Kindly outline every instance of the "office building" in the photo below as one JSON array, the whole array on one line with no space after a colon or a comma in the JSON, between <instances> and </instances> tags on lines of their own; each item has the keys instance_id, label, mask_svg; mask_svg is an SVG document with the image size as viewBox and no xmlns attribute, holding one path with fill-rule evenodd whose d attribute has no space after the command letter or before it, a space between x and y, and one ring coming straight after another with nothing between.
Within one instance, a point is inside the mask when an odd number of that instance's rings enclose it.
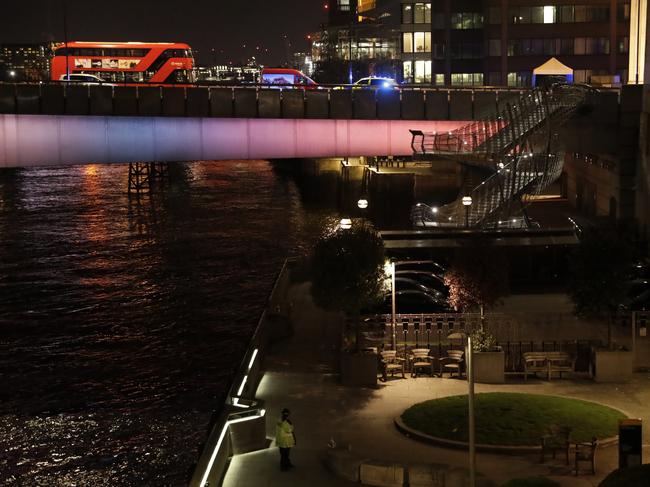
<instances>
[{"instance_id":1,"label":"office building","mask_svg":"<svg viewBox=\"0 0 650 487\"><path fill-rule=\"evenodd\" d=\"M414 83L429 83L437 85L492 85L531 86L534 69L554 57L573 70L573 81L613 85L630 82L642 82L644 51L646 4L645 0L495 0L479 1L475 0L420 2L409 0L401 0L401 53L403 78Z\"/></svg>"},{"instance_id":2,"label":"office building","mask_svg":"<svg viewBox=\"0 0 650 487\"><path fill-rule=\"evenodd\" d=\"M9 81L44 81L49 79L49 69L51 53L51 46L47 44L2 44L0 47L0 80Z\"/></svg>"}]
</instances>

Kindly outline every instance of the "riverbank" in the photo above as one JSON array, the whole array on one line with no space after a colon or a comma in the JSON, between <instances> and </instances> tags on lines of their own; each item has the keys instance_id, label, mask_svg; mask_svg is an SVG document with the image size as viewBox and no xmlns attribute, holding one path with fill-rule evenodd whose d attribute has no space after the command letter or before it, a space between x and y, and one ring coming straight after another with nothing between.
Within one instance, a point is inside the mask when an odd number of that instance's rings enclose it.
<instances>
[{"instance_id":1,"label":"riverbank","mask_svg":"<svg viewBox=\"0 0 650 487\"><path fill-rule=\"evenodd\" d=\"M431 446L406 437L395 429L393 420L411 405L424 400L467 393L467 382L456 379L441 378L393 379L374 388L345 387L339 384L336 372L338 339L341 323L339 315L323 312L314 306L309 295L309 283L301 283L290 286L288 297L294 305L290 314L293 336L272 344L263 362L264 373L255 396L264 402L267 411L266 436L273 439L275 423L281 408L291 408L298 442L291 459L298 467L290 472L279 471L279 454L273 444L266 449L233 457L223 483L224 487L271 486L277 485L344 486L353 484L333 475L323 464L331 438L339 445L349 445L352 451L362 457L401 463L433 463L466 469L468 462L467 452ZM629 384L599 384L587 379L539 380L517 381L499 385L476 384L476 393L498 391L559 395L599 402L622 410L631 416L650 421L650 373L636 373ZM478 453L477 470L498 486L509 479L534 475L545 475L557 480L566 487L596 486L611 471L617 467L618 457L617 447L598 449L595 475L582 474L577 478L561 459L540 464L538 454L516 456ZM645 431L644 438L644 454L649 455L650 431Z\"/></svg>"}]
</instances>

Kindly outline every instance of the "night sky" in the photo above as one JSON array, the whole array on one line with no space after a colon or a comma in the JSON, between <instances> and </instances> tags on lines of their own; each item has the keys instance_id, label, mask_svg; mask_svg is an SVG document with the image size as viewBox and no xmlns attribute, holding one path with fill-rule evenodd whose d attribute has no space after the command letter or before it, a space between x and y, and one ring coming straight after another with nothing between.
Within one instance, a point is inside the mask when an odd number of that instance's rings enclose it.
<instances>
[{"instance_id":1,"label":"night sky","mask_svg":"<svg viewBox=\"0 0 650 487\"><path fill-rule=\"evenodd\" d=\"M224 63L230 61L238 63L254 55L262 64L275 65L286 60L285 34L291 44L290 51L304 51L308 48L307 33L318 31L320 24L326 21L325 0L101 0L67 0L68 40L97 41L164 41L187 42L198 52L197 62L201 64ZM63 0L1 0L0 13L0 43L33 43L63 39Z\"/></svg>"}]
</instances>

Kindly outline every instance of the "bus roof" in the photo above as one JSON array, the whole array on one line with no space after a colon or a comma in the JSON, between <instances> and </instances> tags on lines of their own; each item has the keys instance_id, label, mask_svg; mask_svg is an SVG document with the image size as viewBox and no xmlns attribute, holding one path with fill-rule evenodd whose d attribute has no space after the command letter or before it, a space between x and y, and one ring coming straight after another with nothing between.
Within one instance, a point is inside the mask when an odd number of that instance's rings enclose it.
<instances>
[{"instance_id":1,"label":"bus roof","mask_svg":"<svg viewBox=\"0 0 650 487\"><path fill-rule=\"evenodd\" d=\"M140 47L144 48L165 47L175 47L185 49L190 49L189 45L185 43L157 42L136 42L132 41L126 42L110 42L88 41L70 41L67 43L58 43L55 48L68 47L86 47L109 48L117 48Z\"/></svg>"},{"instance_id":2,"label":"bus roof","mask_svg":"<svg viewBox=\"0 0 650 487\"><path fill-rule=\"evenodd\" d=\"M262 69L262 73L271 74L285 74L304 75L302 72L296 69L288 68L266 68L266 67Z\"/></svg>"}]
</instances>

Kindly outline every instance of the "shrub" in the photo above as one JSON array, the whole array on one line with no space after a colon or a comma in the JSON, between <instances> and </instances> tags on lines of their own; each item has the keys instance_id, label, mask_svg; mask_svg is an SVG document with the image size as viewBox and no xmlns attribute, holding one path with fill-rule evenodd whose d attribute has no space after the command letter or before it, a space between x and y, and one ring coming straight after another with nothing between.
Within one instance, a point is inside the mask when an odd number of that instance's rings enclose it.
<instances>
[{"instance_id":1,"label":"shrub","mask_svg":"<svg viewBox=\"0 0 650 487\"><path fill-rule=\"evenodd\" d=\"M481 352L494 351L496 348L496 338L492 334L487 331L483 329L478 329L471 333L470 335L472 343L472 350L476 352Z\"/></svg>"}]
</instances>

